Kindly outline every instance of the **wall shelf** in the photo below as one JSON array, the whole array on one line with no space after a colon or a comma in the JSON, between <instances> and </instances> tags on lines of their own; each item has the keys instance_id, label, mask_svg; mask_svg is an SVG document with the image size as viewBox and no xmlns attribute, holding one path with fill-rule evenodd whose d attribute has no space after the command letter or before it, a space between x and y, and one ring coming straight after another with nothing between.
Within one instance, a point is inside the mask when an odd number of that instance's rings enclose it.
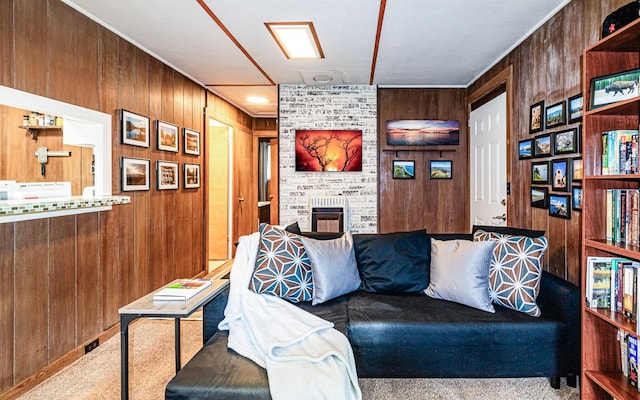
<instances>
[{"instance_id":1,"label":"wall shelf","mask_svg":"<svg viewBox=\"0 0 640 400\"><path fill-rule=\"evenodd\" d=\"M0 201L0 223L8 223L12 222L61 216L111 210L113 205L129 204L132 199L128 196L111 196L88 198L84 198L80 195L63 198L38 199L28 200L14 200Z\"/></svg>"},{"instance_id":2,"label":"wall shelf","mask_svg":"<svg viewBox=\"0 0 640 400\"><path fill-rule=\"evenodd\" d=\"M61 131L62 130L62 126L42 126L30 125L26 126L22 125L24 126L19 126L19 128L24 129L29 133L30 133L31 137L34 141L38 141L38 136L41 132L51 130L57 130Z\"/></svg>"}]
</instances>

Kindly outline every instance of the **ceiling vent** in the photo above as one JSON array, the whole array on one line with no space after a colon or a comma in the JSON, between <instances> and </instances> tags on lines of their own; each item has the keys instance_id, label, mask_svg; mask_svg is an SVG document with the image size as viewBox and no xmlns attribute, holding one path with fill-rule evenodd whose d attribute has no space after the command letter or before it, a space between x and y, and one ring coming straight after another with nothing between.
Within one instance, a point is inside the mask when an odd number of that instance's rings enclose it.
<instances>
[{"instance_id":1,"label":"ceiling vent","mask_svg":"<svg viewBox=\"0 0 640 400\"><path fill-rule=\"evenodd\" d=\"M310 86L325 85L340 85L344 83L343 75L341 71L300 71L302 77L305 84Z\"/></svg>"}]
</instances>

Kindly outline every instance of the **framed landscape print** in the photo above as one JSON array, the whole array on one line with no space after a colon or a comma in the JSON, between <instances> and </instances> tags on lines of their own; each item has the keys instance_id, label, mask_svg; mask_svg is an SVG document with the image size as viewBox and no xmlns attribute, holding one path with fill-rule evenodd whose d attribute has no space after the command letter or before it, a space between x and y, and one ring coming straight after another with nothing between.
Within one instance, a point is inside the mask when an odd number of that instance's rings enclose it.
<instances>
[{"instance_id":1,"label":"framed landscape print","mask_svg":"<svg viewBox=\"0 0 640 400\"><path fill-rule=\"evenodd\" d=\"M638 89L640 78L640 69L634 69L592 79L590 83L590 109L601 107L608 104L637 97L639 93Z\"/></svg>"},{"instance_id":2,"label":"framed landscape print","mask_svg":"<svg viewBox=\"0 0 640 400\"><path fill-rule=\"evenodd\" d=\"M534 144L533 149L535 157L547 157L552 155L551 138L551 134L544 134L534 138Z\"/></svg>"},{"instance_id":3,"label":"framed landscape print","mask_svg":"<svg viewBox=\"0 0 640 400\"><path fill-rule=\"evenodd\" d=\"M179 135L178 137L179 130L178 126L165 122L157 120L156 122L157 142L157 146L159 150L162 150L174 152L178 152L179 144Z\"/></svg>"},{"instance_id":4,"label":"framed landscape print","mask_svg":"<svg viewBox=\"0 0 640 400\"><path fill-rule=\"evenodd\" d=\"M577 128L573 128L565 131L555 132L553 141L554 145L554 155L561 154L574 153L578 152L578 139Z\"/></svg>"},{"instance_id":5,"label":"framed landscape print","mask_svg":"<svg viewBox=\"0 0 640 400\"><path fill-rule=\"evenodd\" d=\"M559 218L570 219L569 204L569 195L549 194L549 216L553 216Z\"/></svg>"},{"instance_id":6,"label":"framed landscape print","mask_svg":"<svg viewBox=\"0 0 640 400\"><path fill-rule=\"evenodd\" d=\"M150 160L134 158L122 157L121 160L121 181L122 191L139 191L150 190Z\"/></svg>"},{"instance_id":7,"label":"framed landscape print","mask_svg":"<svg viewBox=\"0 0 640 400\"><path fill-rule=\"evenodd\" d=\"M178 189L179 185L179 164L176 162L162 161L158 160L156 164L157 190Z\"/></svg>"},{"instance_id":8,"label":"framed landscape print","mask_svg":"<svg viewBox=\"0 0 640 400\"><path fill-rule=\"evenodd\" d=\"M582 93L581 93L568 98L568 123L573 123L582 121L583 107L583 97Z\"/></svg>"},{"instance_id":9,"label":"framed landscape print","mask_svg":"<svg viewBox=\"0 0 640 400\"><path fill-rule=\"evenodd\" d=\"M572 209L576 211L581 211L582 209L582 187L578 186L572 188Z\"/></svg>"},{"instance_id":10,"label":"framed landscape print","mask_svg":"<svg viewBox=\"0 0 640 400\"><path fill-rule=\"evenodd\" d=\"M415 179L415 160L393 160L393 179Z\"/></svg>"},{"instance_id":11,"label":"framed landscape print","mask_svg":"<svg viewBox=\"0 0 640 400\"><path fill-rule=\"evenodd\" d=\"M529 131L531 134L539 132L544 129L544 121L543 117L544 109L544 100L541 101L530 106L530 114L529 123L530 127Z\"/></svg>"},{"instance_id":12,"label":"framed landscape print","mask_svg":"<svg viewBox=\"0 0 640 400\"><path fill-rule=\"evenodd\" d=\"M531 186L531 206L535 208L539 208L546 209L548 208L548 187L541 187Z\"/></svg>"},{"instance_id":13,"label":"framed landscape print","mask_svg":"<svg viewBox=\"0 0 640 400\"><path fill-rule=\"evenodd\" d=\"M190 164L184 163L184 188L199 188L201 183L200 166L199 164Z\"/></svg>"},{"instance_id":14,"label":"framed landscape print","mask_svg":"<svg viewBox=\"0 0 640 400\"><path fill-rule=\"evenodd\" d=\"M528 140L523 140L518 142L518 159L528 159L533 157L532 149L533 145L533 143L532 139L526 139Z\"/></svg>"},{"instance_id":15,"label":"framed landscape print","mask_svg":"<svg viewBox=\"0 0 640 400\"><path fill-rule=\"evenodd\" d=\"M546 128L550 128L566 124L566 117L565 100L546 107L545 112L545 122Z\"/></svg>"},{"instance_id":16,"label":"framed landscape print","mask_svg":"<svg viewBox=\"0 0 640 400\"><path fill-rule=\"evenodd\" d=\"M452 160L430 160L430 179L452 179Z\"/></svg>"},{"instance_id":17,"label":"framed landscape print","mask_svg":"<svg viewBox=\"0 0 640 400\"><path fill-rule=\"evenodd\" d=\"M195 131L187 128L183 128L184 144L184 153L194 155L200 155L200 132Z\"/></svg>"},{"instance_id":18,"label":"framed landscape print","mask_svg":"<svg viewBox=\"0 0 640 400\"><path fill-rule=\"evenodd\" d=\"M295 130L295 163L297 172L345 172L362 171L362 130Z\"/></svg>"},{"instance_id":19,"label":"framed landscape print","mask_svg":"<svg viewBox=\"0 0 640 400\"><path fill-rule=\"evenodd\" d=\"M569 180L570 170L568 162L568 159L556 159L551 161L551 180L552 190L557 191L569 191Z\"/></svg>"},{"instance_id":20,"label":"framed landscape print","mask_svg":"<svg viewBox=\"0 0 640 400\"><path fill-rule=\"evenodd\" d=\"M531 177L532 183L541 184L549 184L549 163L547 160L542 162L533 162L531 166Z\"/></svg>"},{"instance_id":21,"label":"framed landscape print","mask_svg":"<svg viewBox=\"0 0 640 400\"><path fill-rule=\"evenodd\" d=\"M150 147L149 126L149 118L123 109L120 109L120 117L121 139L123 144L125 144L142 147Z\"/></svg>"},{"instance_id":22,"label":"framed landscape print","mask_svg":"<svg viewBox=\"0 0 640 400\"><path fill-rule=\"evenodd\" d=\"M582 158L574 158L571 160L572 166L572 181L580 181L582 180L584 175L583 166L583 162Z\"/></svg>"},{"instance_id":23,"label":"framed landscape print","mask_svg":"<svg viewBox=\"0 0 640 400\"><path fill-rule=\"evenodd\" d=\"M387 145L394 146L425 146L448 145L459 145L459 121L455 120L387 120L386 126Z\"/></svg>"}]
</instances>

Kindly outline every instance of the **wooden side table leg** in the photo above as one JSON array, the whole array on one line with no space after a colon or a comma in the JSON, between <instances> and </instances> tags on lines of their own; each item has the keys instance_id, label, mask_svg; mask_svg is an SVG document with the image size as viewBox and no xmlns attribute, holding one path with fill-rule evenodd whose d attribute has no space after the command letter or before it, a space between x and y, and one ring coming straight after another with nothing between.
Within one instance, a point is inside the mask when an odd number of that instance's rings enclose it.
<instances>
[{"instance_id":1,"label":"wooden side table leg","mask_svg":"<svg viewBox=\"0 0 640 400\"><path fill-rule=\"evenodd\" d=\"M128 335L129 324L139 316L135 315L121 314L120 318L121 340L121 400L128 400Z\"/></svg>"},{"instance_id":2,"label":"wooden side table leg","mask_svg":"<svg viewBox=\"0 0 640 400\"><path fill-rule=\"evenodd\" d=\"M181 349L180 338L181 334L180 329L180 318L175 318L175 356L176 374L181 368Z\"/></svg>"}]
</instances>

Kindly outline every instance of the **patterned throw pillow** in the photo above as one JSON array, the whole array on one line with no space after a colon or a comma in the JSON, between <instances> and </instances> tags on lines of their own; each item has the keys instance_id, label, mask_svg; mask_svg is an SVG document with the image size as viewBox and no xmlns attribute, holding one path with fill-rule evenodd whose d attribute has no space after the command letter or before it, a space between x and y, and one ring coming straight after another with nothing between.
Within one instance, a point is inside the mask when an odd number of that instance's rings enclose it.
<instances>
[{"instance_id":1,"label":"patterned throw pillow","mask_svg":"<svg viewBox=\"0 0 640 400\"><path fill-rule=\"evenodd\" d=\"M250 284L250 288L253 292L270 294L294 302L311 301L313 292L312 272L309 258L301 240L297 235L287 232L283 228L266 224L260 224L260 242L255 269Z\"/></svg>"},{"instance_id":2,"label":"patterned throw pillow","mask_svg":"<svg viewBox=\"0 0 640 400\"><path fill-rule=\"evenodd\" d=\"M474 234L474 241L496 241L490 269L489 284L490 297L494 303L537 317L541 315L541 311L536 303L536 299L539 292L540 282L542 271L543 257L548 245L546 237L531 238L524 236L517 236L477 230Z\"/></svg>"}]
</instances>

